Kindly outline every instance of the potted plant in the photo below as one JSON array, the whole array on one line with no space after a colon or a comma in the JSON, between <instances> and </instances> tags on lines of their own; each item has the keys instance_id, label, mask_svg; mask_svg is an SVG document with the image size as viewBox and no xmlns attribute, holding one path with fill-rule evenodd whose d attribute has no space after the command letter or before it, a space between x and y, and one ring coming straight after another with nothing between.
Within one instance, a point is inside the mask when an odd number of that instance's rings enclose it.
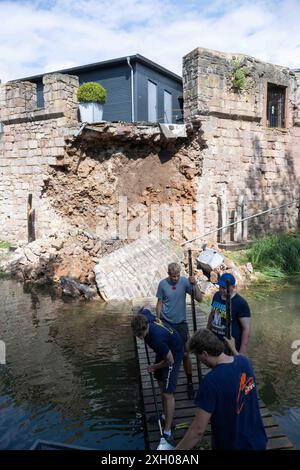
<instances>
[{"instance_id":1,"label":"potted plant","mask_svg":"<svg viewBox=\"0 0 300 470\"><path fill-rule=\"evenodd\" d=\"M106 99L107 90L103 86L96 82L87 82L80 85L77 92L77 97L79 102L80 116L82 122L98 122L102 121L103 111L103 104L105 103Z\"/></svg>"}]
</instances>

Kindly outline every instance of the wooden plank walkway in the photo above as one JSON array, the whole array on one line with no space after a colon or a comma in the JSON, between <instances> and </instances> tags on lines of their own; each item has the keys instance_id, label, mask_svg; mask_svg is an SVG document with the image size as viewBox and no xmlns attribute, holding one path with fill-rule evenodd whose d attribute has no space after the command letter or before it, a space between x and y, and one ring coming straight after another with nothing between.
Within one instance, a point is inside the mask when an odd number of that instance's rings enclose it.
<instances>
[{"instance_id":1,"label":"wooden plank walkway","mask_svg":"<svg viewBox=\"0 0 300 470\"><path fill-rule=\"evenodd\" d=\"M160 438L150 378L146 368L147 364L144 342L136 338L136 344L138 360L140 369L141 392L144 406L145 420L145 431L146 445L147 449L153 450L157 448ZM175 395L176 404L174 422L176 426L174 432L175 441L178 442L184 435L195 414L195 408L193 400L188 399L185 373L182 366L179 375L177 389ZM273 418L271 413L260 399L260 408L268 440L268 449L291 449L293 446ZM155 311L156 298L143 298L132 301L132 310L135 314L141 306L147 305ZM196 301L196 308L197 328L206 327L206 318ZM193 378L194 388L197 388L198 380L196 360L195 355L191 355L193 370ZM200 449L210 449L210 428L209 428L200 444ZM191 334L193 330L191 307L188 303L187 308L187 318ZM155 380L155 390L159 407L161 413L161 398L159 388ZM202 374L204 375L210 370L202 365ZM154 362L154 353L149 349L150 360Z\"/></svg>"}]
</instances>

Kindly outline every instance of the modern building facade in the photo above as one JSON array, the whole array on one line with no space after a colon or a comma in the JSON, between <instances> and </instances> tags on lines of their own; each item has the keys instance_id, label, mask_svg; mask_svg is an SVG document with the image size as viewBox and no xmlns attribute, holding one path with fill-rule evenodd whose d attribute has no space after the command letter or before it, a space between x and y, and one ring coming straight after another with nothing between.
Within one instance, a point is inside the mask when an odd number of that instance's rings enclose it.
<instances>
[{"instance_id":1,"label":"modern building facade","mask_svg":"<svg viewBox=\"0 0 300 470\"><path fill-rule=\"evenodd\" d=\"M107 89L107 101L104 107L103 119L107 121L176 123L181 123L183 118L182 111L183 106L182 95L182 78L159 65L140 55L134 55L62 70L52 73L63 73L77 76L80 83L93 81L98 82ZM37 84L38 106L44 107L43 84L43 75L22 78Z\"/></svg>"}]
</instances>

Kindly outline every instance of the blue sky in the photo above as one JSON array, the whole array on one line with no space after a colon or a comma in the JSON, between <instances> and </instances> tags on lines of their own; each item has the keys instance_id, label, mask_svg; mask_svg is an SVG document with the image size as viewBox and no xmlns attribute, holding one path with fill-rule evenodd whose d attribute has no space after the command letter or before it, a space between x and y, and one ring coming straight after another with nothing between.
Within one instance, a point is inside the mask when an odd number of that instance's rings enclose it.
<instances>
[{"instance_id":1,"label":"blue sky","mask_svg":"<svg viewBox=\"0 0 300 470\"><path fill-rule=\"evenodd\" d=\"M196 47L204 47L227 52L245 53L270 62L294 68L300 68L300 0L121 0L0 0L0 79L5 82L13 79L132 54L139 53L181 75L182 57Z\"/></svg>"}]
</instances>

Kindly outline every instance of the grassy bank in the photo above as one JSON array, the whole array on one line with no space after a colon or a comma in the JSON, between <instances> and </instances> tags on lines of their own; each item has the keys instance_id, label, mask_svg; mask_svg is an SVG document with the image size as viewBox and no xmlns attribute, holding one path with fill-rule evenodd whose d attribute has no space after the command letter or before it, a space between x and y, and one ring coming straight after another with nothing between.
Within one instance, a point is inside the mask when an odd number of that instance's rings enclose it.
<instances>
[{"instance_id":1,"label":"grassy bank","mask_svg":"<svg viewBox=\"0 0 300 470\"><path fill-rule=\"evenodd\" d=\"M229 256L235 263L241 265L250 262L255 270L260 272L265 278L276 278L281 279L296 274L300 274L300 234L289 234L287 235L275 235L267 237L262 240L256 242L247 250L231 253Z\"/></svg>"},{"instance_id":2,"label":"grassy bank","mask_svg":"<svg viewBox=\"0 0 300 470\"><path fill-rule=\"evenodd\" d=\"M3 260L4 261L10 256L9 249L12 245L11 243L4 241L0 241L0 264ZM0 279L8 277L7 276L7 274L2 272L0 267Z\"/></svg>"},{"instance_id":3,"label":"grassy bank","mask_svg":"<svg viewBox=\"0 0 300 470\"><path fill-rule=\"evenodd\" d=\"M289 235L274 235L257 242L247 251L247 257L255 269L261 272L266 276L270 277L283 278L291 275L300 273L300 234L291 234Z\"/></svg>"}]
</instances>

